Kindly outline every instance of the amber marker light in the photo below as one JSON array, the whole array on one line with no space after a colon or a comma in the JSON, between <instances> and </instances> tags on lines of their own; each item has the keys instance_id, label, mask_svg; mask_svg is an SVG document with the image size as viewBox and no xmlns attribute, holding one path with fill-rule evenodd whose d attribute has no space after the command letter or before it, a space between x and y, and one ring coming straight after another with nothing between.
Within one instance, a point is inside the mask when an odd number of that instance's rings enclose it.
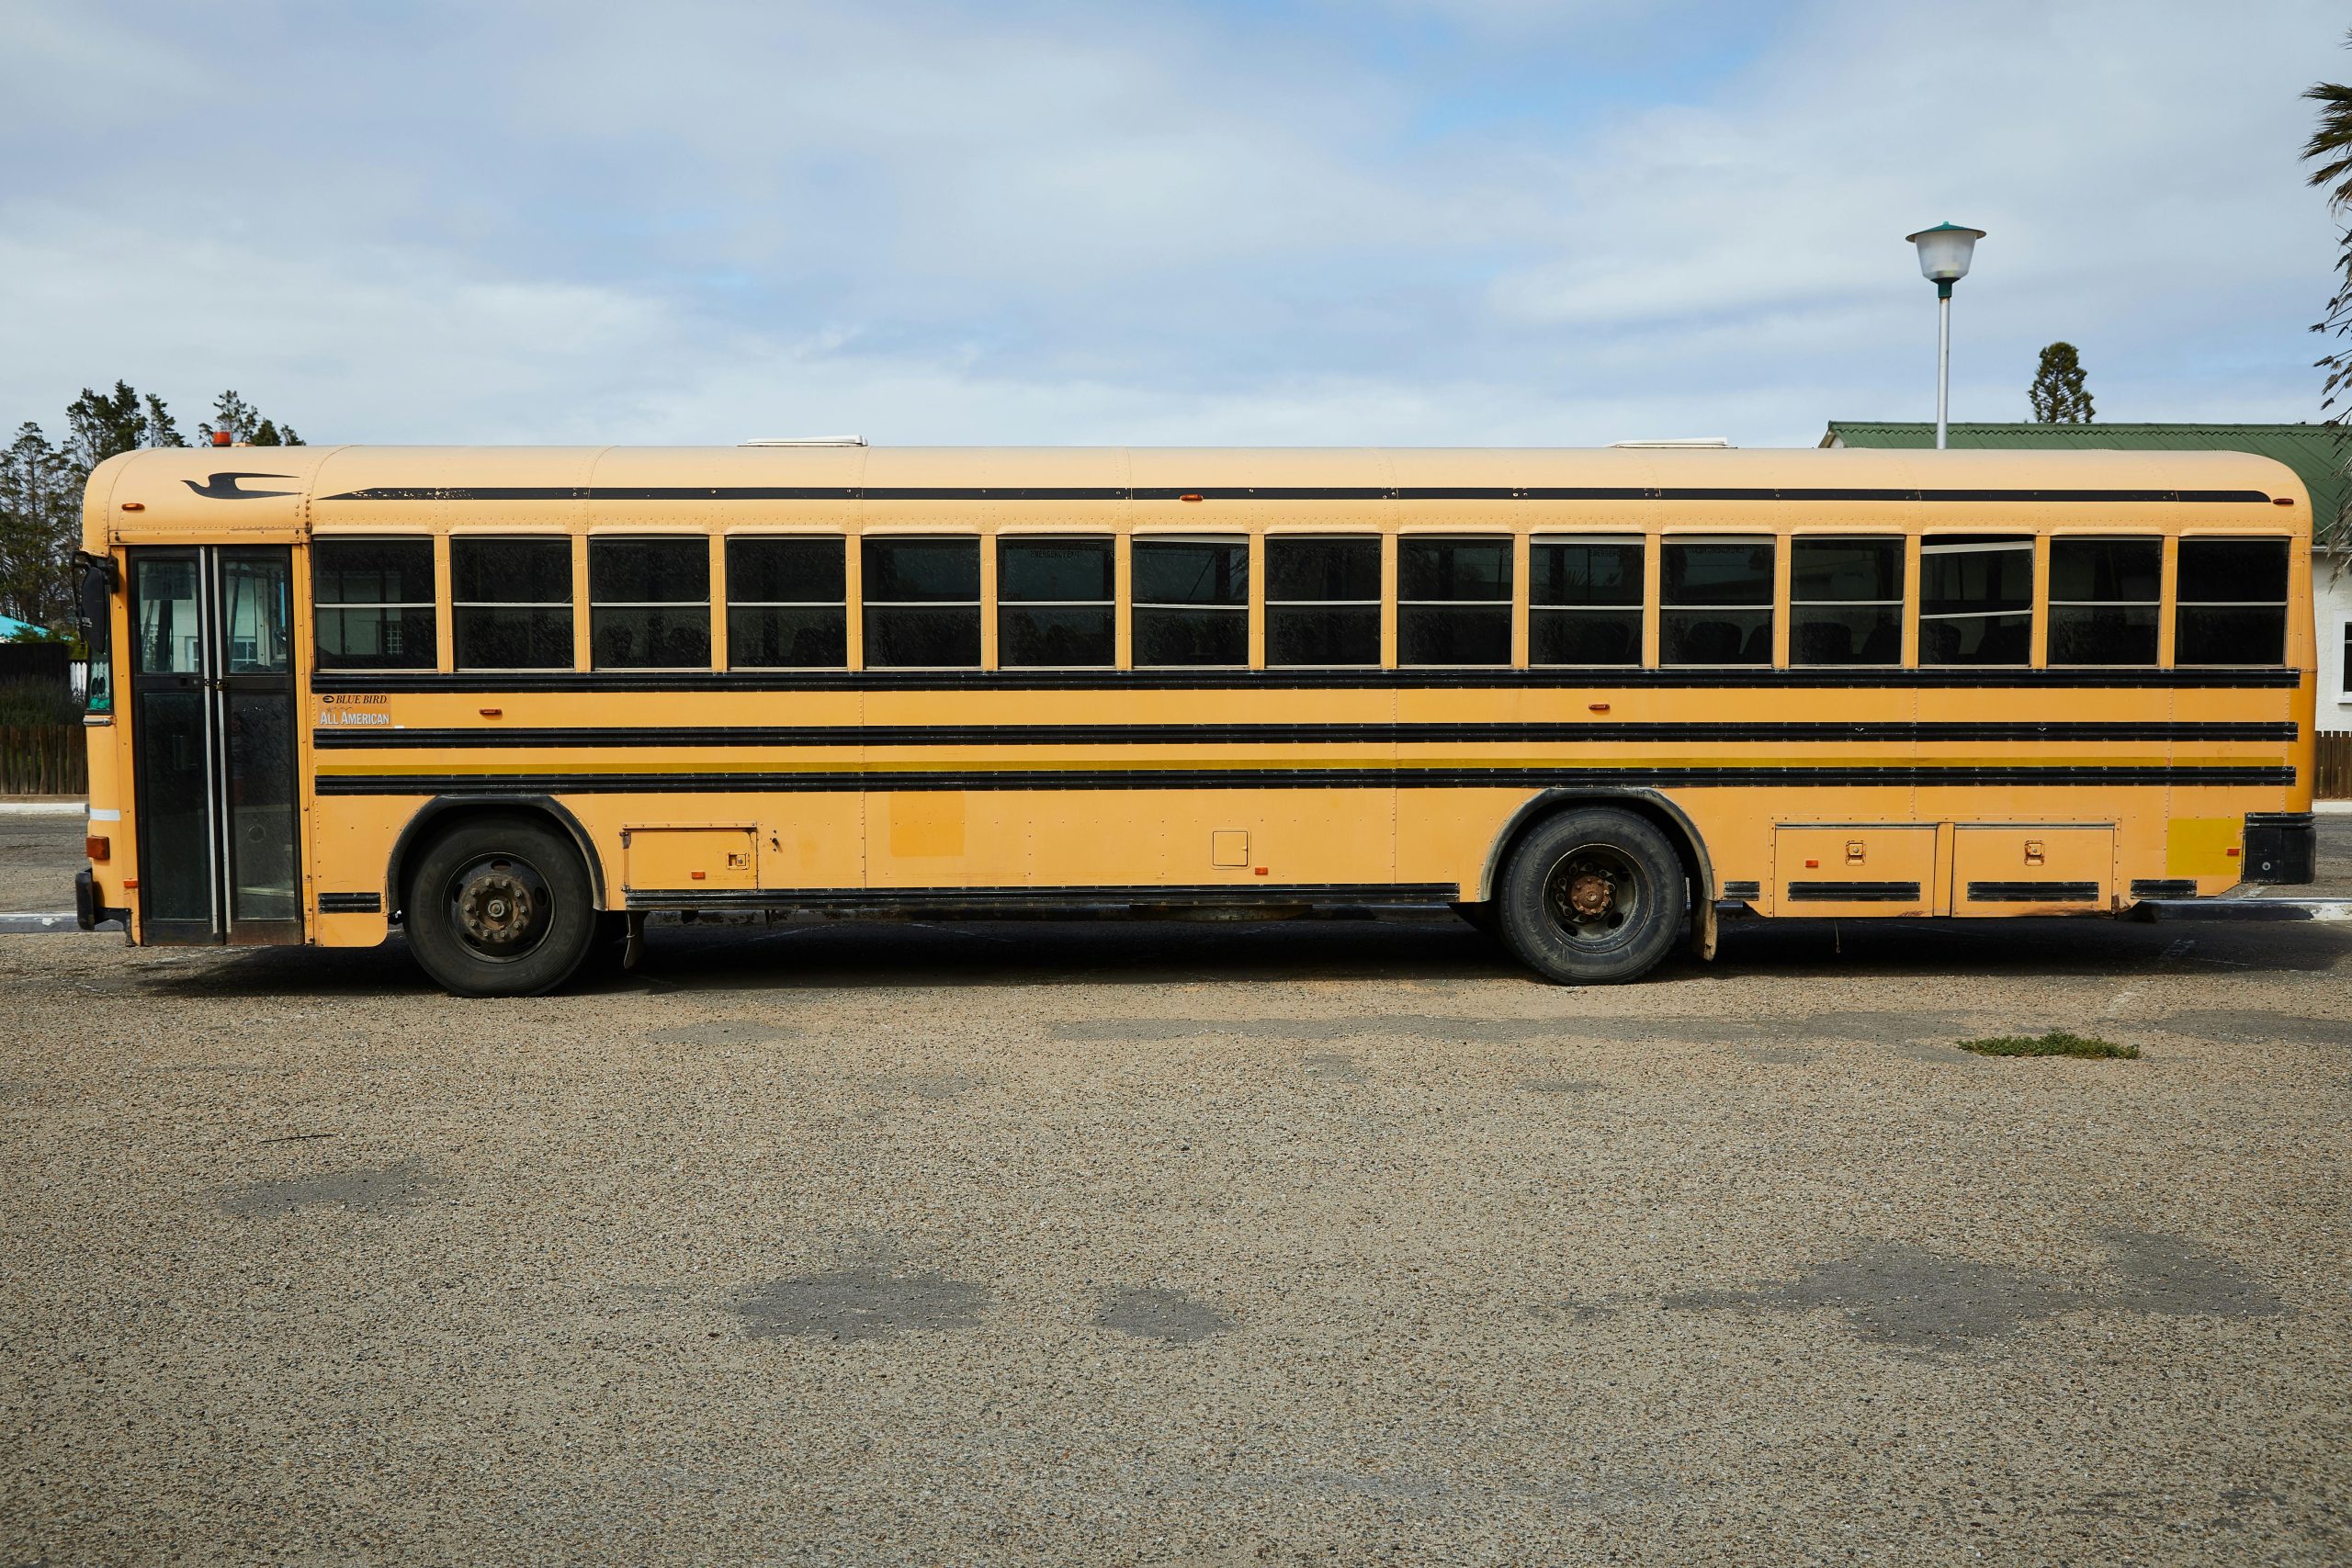
<instances>
[{"instance_id":1,"label":"amber marker light","mask_svg":"<svg viewBox=\"0 0 2352 1568\"><path fill-rule=\"evenodd\" d=\"M126 512L143 512L144 506L142 502L126 502L121 504L120 509Z\"/></svg>"},{"instance_id":2,"label":"amber marker light","mask_svg":"<svg viewBox=\"0 0 2352 1568\"><path fill-rule=\"evenodd\" d=\"M1200 493L1185 493L1180 496L1181 502L1196 503L1202 502L1203 498Z\"/></svg>"}]
</instances>

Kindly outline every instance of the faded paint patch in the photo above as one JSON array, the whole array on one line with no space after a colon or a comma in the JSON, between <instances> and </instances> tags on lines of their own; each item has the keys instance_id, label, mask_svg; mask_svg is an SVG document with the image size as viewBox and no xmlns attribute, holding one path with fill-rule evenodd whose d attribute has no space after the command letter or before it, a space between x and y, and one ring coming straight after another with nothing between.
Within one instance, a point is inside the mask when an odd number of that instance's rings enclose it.
<instances>
[{"instance_id":1,"label":"faded paint patch","mask_svg":"<svg viewBox=\"0 0 2352 1568\"><path fill-rule=\"evenodd\" d=\"M977 1282L951 1279L936 1271L902 1272L865 1266L775 1280L761 1284L736 1309L749 1322L751 1337L808 1336L842 1340L881 1339L901 1334L971 1327L990 1299L985 1288Z\"/></svg>"},{"instance_id":2,"label":"faded paint patch","mask_svg":"<svg viewBox=\"0 0 2352 1568\"><path fill-rule=\"evenodd\" d=\"M339 1205L354 1213L375 1215L399 1212L416 1206L440 1182L410 1159L384 1167L337 1171L311 1177L257 1182L226 1190L220 1197L221 1207L230 1213L251 1217L277 1218L317 1205Z\"/></svg>"},{"instance_id":3,"label":"faded paint patch","mask_svg":"<svg viewBox=\"0 0 2352 1568\"><path fill-rule=\"evenodd\" d=\"M1170 1346L1194 1344L1237 1326L1235 1319L1217 1309L1175 1291L1154 1287L1123 1288L1111 1292L1095 1320L1096 1325L1140 1338L1155 1339Z\"/></svg>"}]
</instances>

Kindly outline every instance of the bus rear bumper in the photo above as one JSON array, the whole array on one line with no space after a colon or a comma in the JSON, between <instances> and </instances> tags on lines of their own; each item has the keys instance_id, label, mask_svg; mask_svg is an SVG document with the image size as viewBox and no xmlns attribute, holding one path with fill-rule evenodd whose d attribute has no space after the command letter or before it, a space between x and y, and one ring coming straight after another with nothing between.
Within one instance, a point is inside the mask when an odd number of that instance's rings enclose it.
<instances>
[{"instance_id":1,"label":"bus rear bumper","mask_svg":"<svg viewBox=\"0 0 2352 1568\"><path fill-rule=\"evenodd\" d=\"M119 924L127 931L129 924L129 908L111 908L102 906L93 870L86 867L77 874L75 880L75 914L77 926L84 931L94 931L110 922Z\"/></svg>"},{"instance_id":2,"label":"bus rear bumper","mask_svg":"<svg viewBox=\"0 0 2352 1568\"><path fill-rule=\"evenodd\" d=\"M2244 839L2244 882L2267 886L2303 886L2314 881L2316 852L2315 816L2312 812L2288 813L2247 813Z\"/></svg>"}]
</instances>

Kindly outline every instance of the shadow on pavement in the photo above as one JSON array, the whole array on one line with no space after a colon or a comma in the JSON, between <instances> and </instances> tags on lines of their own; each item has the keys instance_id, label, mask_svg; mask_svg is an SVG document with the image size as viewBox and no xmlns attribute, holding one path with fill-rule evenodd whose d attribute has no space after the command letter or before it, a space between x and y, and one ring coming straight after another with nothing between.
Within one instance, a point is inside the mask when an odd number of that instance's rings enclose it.
<instances>
[{"instance_id":1,"label":"shadow on pavement","mask_svg":"<svg viewBox=\"0 0 2352 1568\"><path fill-rule=\"evenodd\" d=\"M580 994L779 988L883 988L988 985L1149 985L1246 981L1534 981L1499 947L1466 926L1442 919L1421 922L854 922L772 925L707 922L654 929L638 971L582 973L568 989ZM2257 973L2325 973L2352 954L2352 931L2330 925L2158 925L2099 919L1726 922L1716 964L1702 966L1679 951L1654 974L1654 981L1770 973L1901 979L1980 973L2003 978L2108 975L2156 963ZM207 955L207 962L141 975L140 989L168 995L370 996L432 993L397 935L380 949L331 952L286 948Z\"/></svg>"}]
</instances>

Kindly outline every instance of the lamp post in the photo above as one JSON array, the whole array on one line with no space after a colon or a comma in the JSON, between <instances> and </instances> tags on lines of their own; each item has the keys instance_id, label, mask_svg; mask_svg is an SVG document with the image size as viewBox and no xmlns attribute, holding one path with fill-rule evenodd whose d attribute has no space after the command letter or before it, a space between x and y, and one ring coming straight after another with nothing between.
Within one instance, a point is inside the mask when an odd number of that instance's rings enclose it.
<instances>
[{"instance_id":1,"label":"lamp post","mask_svg":"<svg viewBox=\"0 0 2352 1568\"><path fill-rule=\"evenodd\" d=\"M1947 447L1949 375L1951 334L1951 301L1954 284L1968 272L1975 242L1984 237L1984 231L1945 222L1905 237L1916 245L1923 276L1937 285L1939 302L1939 359L1935 448L1941 451Z\"/></svg>"}]
</instances>

